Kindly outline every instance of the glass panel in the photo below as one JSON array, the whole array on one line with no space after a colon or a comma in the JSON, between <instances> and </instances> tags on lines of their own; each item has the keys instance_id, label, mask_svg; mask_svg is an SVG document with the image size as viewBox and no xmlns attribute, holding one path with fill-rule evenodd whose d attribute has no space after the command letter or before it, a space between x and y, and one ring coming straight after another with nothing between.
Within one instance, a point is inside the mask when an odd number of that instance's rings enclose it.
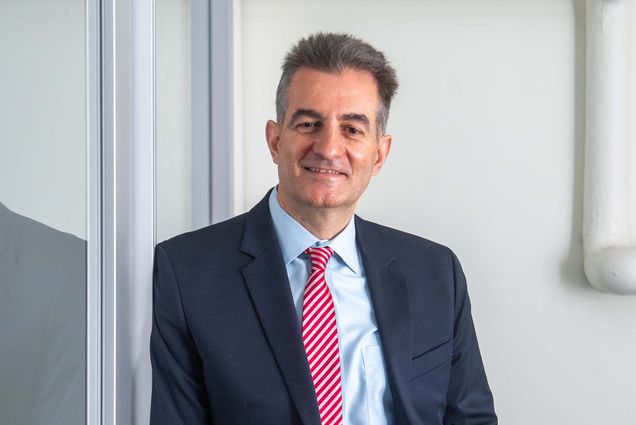
<instances>
[{"instance_id":1,"label":"glass panel","mask_svg":"<svg viewBox=\"0 0 636 425\"><path fill-rule=\"evenodd\" d=\"M156 171L156 240L160 242L168 238L192 229L192 191L191 168L192 159L191 116L191 0L157 0L155 8L156 12Z\"/></svg>"},{"instance_id":2,"label":"glass panel","mask_svg":"<svg viewBox=\"0 0 636 425\"><path fill-rule=\"evenodd\" d=\"M67 0L55 2L28 0L3 0L0 4L0 53L2 60L0 73L0 252L0 424L69 425L85 423L85 368L86 221L86 103L85 0Z\"/></svg>"}]
</instances>

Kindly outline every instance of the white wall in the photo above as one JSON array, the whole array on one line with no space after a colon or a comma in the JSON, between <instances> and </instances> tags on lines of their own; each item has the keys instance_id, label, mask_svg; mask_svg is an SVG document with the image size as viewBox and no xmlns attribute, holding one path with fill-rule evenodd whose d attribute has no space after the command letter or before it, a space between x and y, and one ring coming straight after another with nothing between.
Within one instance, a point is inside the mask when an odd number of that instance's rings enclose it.
<instances>
[{"instance_id":1,"label":"white wall","mask_svg":"<svg viewBox=\"0 0 636 425\"><path fill-rule=\"evenodd\" d=\"M177 234L191 230L192 219L191 160L191 71L190 0L156 0L156 136L156 241L160 242Z\"/></svg>"},{"instance_id":2,"label":"white wall","mask_svg":"<svg viewBox=\"0 0 636 425\"><path fill-rule=\"evenodd\" d=\"M604 295L591 288L583 275L581 241L584 123L584 14L582 1L551 0L427 1L274 1L242 0L242 14L244 210L251 208L277 180L264 140L265 120L275 117L274 96L283 54L301 36L314 31L347 31L364 38L388 54L398 72L402 84L390 114L389 131L394 136L393 152L381 175L375 178L361 203L358 214L452 246L462 261L467 275L482 352L502 424L527 425L589 425L634 423L636 386L636 298Z\"/></svg>"},{"instance_id":3,"label":"white wall","mask_svg":"<svg viewBox=\"0 0 636 425\"><path fill-rule=\"evenodd\" d=\"M86 107L85 2L81 0L62 0L53 2L33 0L2 0L0 4L0 184L0 201L13 211L65 232L86 239Z\"/></svg>"}]
</instances>

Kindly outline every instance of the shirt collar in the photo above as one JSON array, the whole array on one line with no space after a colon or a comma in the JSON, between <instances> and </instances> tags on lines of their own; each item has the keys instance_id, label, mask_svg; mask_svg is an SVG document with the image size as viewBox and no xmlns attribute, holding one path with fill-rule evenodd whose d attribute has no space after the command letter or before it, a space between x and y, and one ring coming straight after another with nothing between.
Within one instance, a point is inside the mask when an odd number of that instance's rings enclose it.
<instances>
[{"instance_id":1,"label":"shirt collar","mask_svg":"<svg viewBox=\"0 0 636 425\"><path fill-rule=\"evenodd\" d=\"M304 252L308 247L315 246L330 246L340 258L354 273L359 274L360 270L360 263L358 250L356 242L355 222L352 218L345 228L331 240L320 240L312 234L285 211L283 209L277 199L277 188L274 188L270 194L269 199L269 207L275 230L277 236L280 244L285 265L288 264Z\"/></svg>"}]
</instances>

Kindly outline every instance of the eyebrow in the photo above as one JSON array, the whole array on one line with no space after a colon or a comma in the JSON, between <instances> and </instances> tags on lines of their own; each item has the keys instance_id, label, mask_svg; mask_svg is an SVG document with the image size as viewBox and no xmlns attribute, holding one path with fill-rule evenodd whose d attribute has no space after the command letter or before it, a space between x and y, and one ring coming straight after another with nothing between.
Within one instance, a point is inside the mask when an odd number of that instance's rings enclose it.
<instances>
[{"instance_id":1,"label":"eyebrow","mask_svg":"<svg viewBox=\"0 0 636 425\"><path fill-rule=\"evenodd\" d=\"M355 121L359 122L363 124L368 128L370 124L370 120L369 119L365 114L353 113L347 113L349 114L344 114L340 116L341 121L342 120Z\"/></svg>"},{"instance_id":2,"label":"eyebrow","mask_svg":"<svg viewBox=\"0 0 636 425\"><path fill-rule=\"evenodd\" d=\"M297 109L292 115L289 122L291 126L298 118L303 117L307 117L312 118L318 120L324 120L324 116L318 112L314 110L310 109ZM368 128L370 127L370 121L368 117L364 114L358 113L347 113L339 116L339 120L350 121L354 121L359 122L363 124Z\"/></svg>"},{"instance_id":3,"label":"eyebrow","mask_svg":"<svg viewBox=\"0 0 636 425\"><path fill-rule=\"evenodd\" d=\"M290 120L290 124L294 122L299 118L302 117L306 117L313 118L319 120L323 120L324 118L320 113L314 110L308 109L297 109L293 114Z\"/></svg>"}]
</instances>

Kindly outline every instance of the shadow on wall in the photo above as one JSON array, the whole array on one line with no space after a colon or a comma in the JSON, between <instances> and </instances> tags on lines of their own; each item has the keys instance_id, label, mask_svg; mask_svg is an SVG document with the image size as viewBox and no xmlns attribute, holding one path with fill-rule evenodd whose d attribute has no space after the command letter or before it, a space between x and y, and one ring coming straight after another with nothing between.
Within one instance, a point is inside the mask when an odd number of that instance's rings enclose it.
<instances>
[{"instance_id":1,"label":"shadow on wall","mask_svg":"<svg viewBox=\"0 0 636 425\"><path fill-rule=\"evenodd\" d=\"M28 218L14 213L0 203L0 425L72 425L85 423L85 323L86 242L72 235L61 232Z\"/></svg>"},{"instance_id":2,"label":"shadow on wall","mask_svg":"<svg viewBox=\"0 0 636 425\"><path fill-rule=\"evenodd\" d=\"M582 289L588 291L593 289L588 283L583 271L582 220L584 165L585 135L585 68L586 64L585 47L585 39L586 35L585 21L586 17L584 0L573 0L573 9L575 16L575 46L573 57L575 74L573 79L574 105L574 169L572 193L572 221L570 247L568 254L561 262L561 276L564 282L576 290Z\"/></svg>"}]
</instances>

